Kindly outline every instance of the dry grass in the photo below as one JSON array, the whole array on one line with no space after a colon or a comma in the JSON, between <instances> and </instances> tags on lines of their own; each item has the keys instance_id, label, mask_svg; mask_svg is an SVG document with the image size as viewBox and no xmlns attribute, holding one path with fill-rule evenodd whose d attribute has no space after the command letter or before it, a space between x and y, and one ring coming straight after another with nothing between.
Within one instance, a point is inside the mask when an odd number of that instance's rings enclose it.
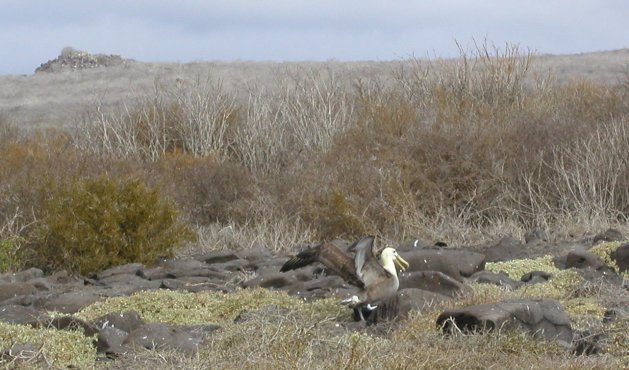
<instances>
[{"instance_id":1,"label":"dry grass","mask_svg":"<svg viewBox=\"0 0 629 370\"><path fill-rule=\"evenodd\" d=\"M442 335L435 323L440 311L447 307L493 302L514 297L516 293L489 285L474 285L472 293L455 303L445 304L414 313L407 321L366 327L352 322L349 310L337 304L337 299L326 299L308 303L282 293L265 290L238 290L233 293L186 293L167 291L141 292L129 297L111 298L86 308L77 315L84 319L91 319L112 311L137 310L146 321L179 324L219 324L222 328L211 334L195 355L191 356L172 351L140 351L120 358L112 362L96 362L96 368L144 368L151 366L174 368L268 369L272 368L289 369L353 369L364 368L373 369L460 368L469 369L503 367L506 363L511 368L565 368L572 369L595 368L624 368L629 358L626 349L626 318L604 326L600 322L602 297L614 297L617 304L626 304L629 300L626 292L591 289L581 291L577 298L564 289L562 302L576 326L608 335L602 343L602 353L594 356L575 356L555 342L548 342L520 332L497 332L484 335L460 333L448 336ZM59 367L68 364L87 364L94 359L94 352L87 351L84 355L72 357L89 339L73 333L66 338L59 337L56 352L46 354L49 361L54 360ZM22 343L32 336L57 335L43 329L23 334L19 326L7 326L3 336L14 338L12 343ZM542 283L535 297L555 297L555 288ZM529 262L516 260L515 267ZM530 262L537 266L541 262Z\"/></svg>"}]
</instances>

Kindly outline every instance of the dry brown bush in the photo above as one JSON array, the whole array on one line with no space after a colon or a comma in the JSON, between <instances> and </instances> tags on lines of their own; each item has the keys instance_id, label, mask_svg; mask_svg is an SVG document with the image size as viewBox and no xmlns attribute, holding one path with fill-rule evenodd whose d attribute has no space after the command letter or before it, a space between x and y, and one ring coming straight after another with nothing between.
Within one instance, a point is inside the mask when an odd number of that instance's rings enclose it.
<instances>
[{"instance_id":1,"label":"dry brown bush","mask_svg":"<svg viewBox=\"0 0 629 370\"><path fill-rule=\"evenodd\" d=\"M538 57L514 44L497 48L484 42L462 52L457 60L404 61L381 73L344 69L334 64L312 67L277 69L266 84L226 84L214 79L179 80L172 85L160 84L143 100L113 113L96 112L86 121L91 125L72 141L80 153L91 152L108 159L111 174L135 161L149 183L162 185L184 210L191 222L208 226L214 221L248 235L244 228L259 230L273 223L299 225L305 235L314 232L317 238L352 237L371 231L394 241L412 234L438 235L442 238L466 238L485 229L516 233L535 227L551 229L553 225L574 222L587 225L587 219L613 223L624 219L627 213L626 174L626 130L629 108L625 84L607 85L576 79L559 83L548 73L530 74ZM277 240L268 233L263 240Z\"/></svg>"},{"instance_id":2,"label":"dry brown bush","mask_svg":"<svg viewBox=\"0 0 629 370\"><path fill-rule=\"evenodd\" d=\"M181 209L187 213L190 221L196 224L206 225L214 222L225 223L233 220L242 223L247 221L247 207L252 201L256 185L252 177L243 167L228 161L219 162L209 157L198 157L184 153L165 154L154 167L155 175L178 203Z\"/></svg>"},{"instance_id":3,"label":"dry brown bush","mask_svg":"<svg viewBox=\"0 0 629 370\"><path fill-rule=\"evenodd\" d=\"M418 228L417 221L461 219L466 227L486 227L498 224L518 224L525 228L549 226L559 218L583 219L583 213L615 220L626 212L626 197L618 184L625 181L626 126L627 104L619 88L578 81L554 86L551 79L527 83L526 75L534 56L509 46L503 51L479 46L469 57L465 52L460 60L444 62L438 67L417 62L411 74L407 69L398 86L384 85L375 80L362 79L356 85L356 119L353 125L335 136L332 146L313 161L305 163L288 198L288 209L299 214L325 238L343 235L353 236L368 231L393 236Z\"/></svg>"},{"instance_id":4,"label":"dry brown bush","mask_svg":"<svg viewBox=\"0 0 629 370\"><path fill-rule=\"evenodd\" d=\"M0 148L0 187L4 196L0 201L0 209L6 215L15 213L19 208L29 220L25 223L33 221L33 214L37 214L38 207L45 196L44 188L47 182L78 171L82 165L77 153L72 152L68 136L61 132L55 131L39 132L14 141L4 142Z\"/></svg>"},{"instance_id":5,"label":"dry brown bush","mask_svg":"<svg viewBox=\"0 0 629 370\"><path fill-rule=\"evenodd\" d=\"M528 195L528 203L524 206L530 208L531 214L544 215L553 218L580 216L609 217L623 219L627 217L629 197L627 190L629 183L629 155L629 134L626 117L597 128L584 137L567 144L554 146L550 160L539 165L544 168L545 177L541 179L537 173L529 173L525 179L529 190L522 191L523 195Z\"/></svg>"},{"instance_id":6,"label":"dry brown bush","mask_svg":"<svg viewBox=\"0 0 629 370\"><path fill-rule=\"evenodd\" d=\"M213 156L219 159L225 159L229 150L228 133L238 114L233 95L226 92L220 81L215 81L209 77L205 79L198 77L195 81L180 80L173 86L165 86L157 81L151 94L147 94L143 99L131 106L124 105L106 112L99 106L93 111L88 111L82 118L76 131L77 138L76 143L81 150L122 158L130 157L155 161L162 155L178 150L198 156Z\"/></svg>"},{"instance_id":7,"label":"dry brown bush","mask_svg":"<svg viewBox=\"0 0 629 370\"><path fill-rule=\"evenodd\" d=\"M13 230L13 236L23 237L28 227L33 225L40 219L42 205L50 195L50 186L86 176L106 176L114 178L120 175L137 174L144 177L144 172L139 165L127 159L113 160L77 150L71 135L62 130L51 129L30 131L23 131L16 128L3 131L11 134L7 136L0 134L0 218L8 230Z\"/></svg>"},{"instance_id":8,"label":"dry brown bush","mask_svg":"<svg viewBox=\"0 0 629 370\"><path fill-rule=\"evenodd\" d=\"M297 71L280 71L276 77L276 86L250 86L247 91L248 99L241 104L244 117L237 126L232 140L234 154L238 161L257 174L268 175L300 168L301 164L328 150L336 135L351 125L354 118L353 92L349 87L350 71L338 71L329 66L318 68L302 68Z\"/></svg>"}]
</instances>

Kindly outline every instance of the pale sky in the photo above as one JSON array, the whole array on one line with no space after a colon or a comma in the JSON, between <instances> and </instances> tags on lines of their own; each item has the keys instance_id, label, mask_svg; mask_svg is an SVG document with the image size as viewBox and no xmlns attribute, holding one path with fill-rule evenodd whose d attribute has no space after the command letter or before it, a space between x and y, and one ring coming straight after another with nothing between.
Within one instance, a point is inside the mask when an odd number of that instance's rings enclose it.
<instances>
[{"instance_id":1,"label":"pale sky","mask_svg":"<svg viewBox=\"0 0 629 370\"><path fill-rule=\"evenodd\" d=\"M216 0L39 0L0 0L0 74L30 74L42 63L55 58L65 46L94 53L117 54L123 57L150 62L171 62L251 60L255 61L352 60L397 60L410 57L452 57L458 54L455 40L465 46L485 39L498 46L510 43L542 53L563 54L629 48L629 0L445 0L423 1L397 0Z\"/></svg>"}]
</instances>

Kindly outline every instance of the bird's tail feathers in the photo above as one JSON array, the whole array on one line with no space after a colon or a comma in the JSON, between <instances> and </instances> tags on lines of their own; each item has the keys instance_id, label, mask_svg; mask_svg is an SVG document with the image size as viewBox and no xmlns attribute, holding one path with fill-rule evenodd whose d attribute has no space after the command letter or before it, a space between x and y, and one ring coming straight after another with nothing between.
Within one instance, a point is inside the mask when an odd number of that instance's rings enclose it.
<instances>
[{"instance_id":1,"label":"bird's tail feathers","mask_svg":"<svg viewBox=\"0 0 629 370\"><path fill-rule=\"evenodd\" d=\"M280 272L284 272L300 268L308 265L316 261L317 253L316 248L308 248L290 259L281 267Z\"/></svg>"}]
</instances>

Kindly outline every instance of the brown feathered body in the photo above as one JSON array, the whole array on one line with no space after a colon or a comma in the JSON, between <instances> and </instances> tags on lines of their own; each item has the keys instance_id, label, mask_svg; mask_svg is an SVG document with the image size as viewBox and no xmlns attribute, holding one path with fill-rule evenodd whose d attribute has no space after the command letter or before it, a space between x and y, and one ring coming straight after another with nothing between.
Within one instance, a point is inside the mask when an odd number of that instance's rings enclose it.
<instances>
[{"instance_id":1,"label":"brown feathered body","mask_svg":"<svg viewBox=\"0 0 629 370\"><path fill-rule=\"evenodd\" d=\"M331 243L324 243L315 247L311 247L299 253L284 264L280 270L283 272L306 266L314 262L319 262L349 283L359 288L361 290L346 302L355 307L376 303L395 294L399 286L399 282L393 262L397 259L405 263L393 248L384 248L379 259L374 243L374 236L368 236L354 243L349 249L354 255L344 251Z\"/></svg>"},{"instance_id":2,"label":"brown feathered body","mask_svg":"<svg viewBox=\"0 0 629 370\"><path fill-rule=\"evenodd\" d=\"M319 262L349 283L360 288L364 288L364 283L357 277L354 260L354 257L341 249L332 243L328 242L306 249L290 259L281 267L280 271L284 272L307 266L315 262Z\"/></svg>"}]
</instances>

